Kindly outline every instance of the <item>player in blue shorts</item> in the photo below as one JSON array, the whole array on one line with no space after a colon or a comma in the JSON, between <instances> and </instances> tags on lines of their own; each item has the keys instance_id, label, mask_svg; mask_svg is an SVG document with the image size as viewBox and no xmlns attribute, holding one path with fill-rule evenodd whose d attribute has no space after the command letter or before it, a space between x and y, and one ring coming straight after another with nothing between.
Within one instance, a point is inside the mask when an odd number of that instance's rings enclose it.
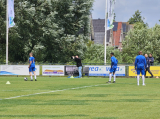
<instances>
[{"instance_id":1,"label":"player in blue shorts","mask_svg":"<svg viewBox=\"0 0 160 119\"><path fill-rule=\"evenodd\" d=\"M144 78L145 74L145 70L147 66L146 60L144 56L142 55L142 51L139 51L139 55L136 57L135 62L135 69L137 72L137 84L139 87L139 76L141 72L142 76L142 80L143 84L141 85L145 86L145 76Z\"/></svg>"},{"instance_id":2,"label":"player in blue shorts","mask_svg":"<svg viewBox=\"0 0 160 119\"><path fill-rule=\"evenodd\" d=\"M35 58L34 58L32 53L30 53L29 56L30 56L29 61L29 65L28 69L29 67L29 72L31 79L32 82L33 80L32 75L32 71L34 73L35 81L37 81L36 78L35 65Z\"/></svg>"},{"instance_id":3,"label":"player in blue shorts","mask_svg":"<svg viewBox=\"0 0 160 119\"><path fill-rule=\"evenodd\" d=\"M112 74L113 72L114 79L113 83L117 82L116 81L116 77L115 73L117 68L118 60L114 57L114 53L109 54L111 55L111 66L109 76L109 81L106 83L111 83Z\"/></svg>"}]
</instances>

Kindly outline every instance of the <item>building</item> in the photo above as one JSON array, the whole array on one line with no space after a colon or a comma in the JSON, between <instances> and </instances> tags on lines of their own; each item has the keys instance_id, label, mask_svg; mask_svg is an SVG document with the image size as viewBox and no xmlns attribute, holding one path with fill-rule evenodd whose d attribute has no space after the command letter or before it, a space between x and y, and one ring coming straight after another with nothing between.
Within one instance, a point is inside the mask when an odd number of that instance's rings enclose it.
<instances>
[{"instance_id":1,"label":"building","mask_svg":"<svg viewBox=\"0 0 160 119\"><path fill-rule=\"evenodd\" d=\"M107 41L106 45L109 46L113 46L121 51L122 49L122 42L127 34L127 32L133 28L133 25L131 25L127 22L114 22L113 25L114 23L114 28L110 30L107 31ZM105 34L105 19L93 19L92 22L93 27L92 28L92 40L96 43L100 44L104 44L105 36L104 38Z\"/></svg>"}]
</instances>

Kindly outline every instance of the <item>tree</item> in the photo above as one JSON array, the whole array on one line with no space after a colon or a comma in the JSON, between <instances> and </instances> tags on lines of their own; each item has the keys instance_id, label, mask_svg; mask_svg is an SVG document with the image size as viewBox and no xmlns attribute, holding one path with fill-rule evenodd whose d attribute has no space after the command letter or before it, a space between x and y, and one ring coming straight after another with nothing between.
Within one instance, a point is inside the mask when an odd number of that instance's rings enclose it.
<instances>
[{"instance_id":1,"label":"tree","mask_svg":"<svg viewBox=\"0 0 160 119\"><path fill-rule=\"evenodd\" d=\"M5 4L5 0L1 0L0 3L0 62L4 62L5 58L5 50L6 42L5 38L6 34L5 36L6 31L5 28L6 30L5 19L5 14L6 16L5 11L6 7Z\"/></svg>"},{"instance_id":2,"label":"tree","mask_svg":"<svg viewBox=\"0 0 160 119\"><path fill-rule=\"evenodd\" d=\"M126 37L126 38L123 42L123 53L122 51L123 62L132 63L134 62L134 60L138 53L138 51L142 51L144 53L152 53L154 58L155 58L155 61L158 62L160 61L160 46L159 48L160 42L160 25L157 25L156 23L155 27L151 28L150 29L145 27L143 23L135 23L134 28L133 30L129 31L129 32Z\"/></svg>"},{"instance_id":3,"label":"tree","mask_svg":"<svg viewBox=\"0 0 160 119\"><path fill-rule=\"evenodd\" d=\"M84 55L85 55L85 57L83 61L83 63L104 63L104 45L98 44L94 44L94 43L93 41L89 41L87 44L87 49ZM121 53L118 49L114 50L114 47L107 47L106 52L107 50L107 55L106 53L107 59L106 58L107 63L111 64L109 63L111 62L110 59L110 53L113 52L114 52L115 55L118 60L119 63L122 63L122 60Z\"/></svg>"},{"instance_id":4,"label":"tree","mask_svg":"<svg viewBox=\"0 0 160 119\"><path fill-rule=\"evenodd\" d=\"M48 60L52 60L52 62L67 62L71 55L78 54L83 54L84 50L86 46L85 45L88 40L90 26L89 25L89 20L90 10L92 7L93 1L91 0L70 0L68 1L64 0L62 1L57 1L56 7L54 7L57 13L55 16L56 21L53 23L57 23L58 27L61 31L61 35L59 32L58 35L60 35L55 37L49 38L47 38L49 36L45 35L48 36L44 39L49 39L47 40L43 40L42 43L45 46L47 54L48 54L45 59L46 61ZM52 36L50 35L49 35L50 37Z\"/></svg>"},{"instance_id":5,"label":"tree","mask_svg":"<svg viewBox=\"0 0 160 119\"><path fill-rule=\"evenodd\" d=\"M134 24L138 22L139 22L143 24L145 25L143 26L148 26L148 25L144 23L144 19L146 18L142 18L141 13L138 9L133 16L128 20L129 24Z\"/></svg>"},{"instance_id":6,"label":"tree","mask_svg":"<svg viewBox=\"0 0 160 119\"><path fill-rule=\"evenodd\" d=\"M89 26L90 20L89 15L93 4L93 0L29 0L31 1L24 0L18 1L20 0L15 0L15 18L14 20L16 24L14 27L9 29L9 62L23 62L27 61L28 57L28 53L32 51L38 62L67 62L71 55L78 54L84 57L82 54L86 49L86 43L88 42L90 30L90 24ZM0 30L0 50L3 52L0 52L0 60L4 62L5 56L5 11L5 7L6 3L5 0L0 0L0 25L1 23Z\"/></svg>"}]
</instances>

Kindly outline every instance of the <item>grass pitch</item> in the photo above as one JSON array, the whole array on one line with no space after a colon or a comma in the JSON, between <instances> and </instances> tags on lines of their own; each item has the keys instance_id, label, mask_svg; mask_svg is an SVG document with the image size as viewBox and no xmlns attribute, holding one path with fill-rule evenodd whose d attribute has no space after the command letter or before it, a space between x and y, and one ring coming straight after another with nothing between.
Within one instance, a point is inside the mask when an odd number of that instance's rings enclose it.
<instances>
[{"instance_id":1,"label":"grass pitch","mask_svg":"<svg viewBox=\"0 0 160 119\"><path fill-rule=\"evenodd\" d=\"M117 78L116 84L106 84L109 78L95 78L95 77L76 79L69 79L65 77L38 77L38 82L24 81L22 77L0 77L0 119L51 119L55 118L56 119L160 119L160 79L146 79L146 86L136 86L136 78ZM9 85L4 84L8 81L12 83Z\"/></svg>"}]
</instances>

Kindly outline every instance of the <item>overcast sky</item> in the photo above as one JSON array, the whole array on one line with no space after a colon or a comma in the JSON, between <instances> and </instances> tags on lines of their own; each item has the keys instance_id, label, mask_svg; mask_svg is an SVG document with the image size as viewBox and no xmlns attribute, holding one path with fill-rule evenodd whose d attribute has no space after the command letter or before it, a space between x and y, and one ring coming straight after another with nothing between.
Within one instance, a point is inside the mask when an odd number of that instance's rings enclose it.
<instances>
[{"instance_id":1,"label":"overcast sky","mask_svg":"<svg viewBox=\"0 0 160 119\"><path fill-rule=\"evenodd\" d=\"M135 12L137 10L139 10L140 11L142 15L145 19L144 21L149 24L149 27L153 27L156 23L160 24L159 19L160 21L160 0L116 0L115 10L116 16L116 21L118 21L127 22L132 16ZM105 17L105 1L107 0L95 0L92 15L93 19L97 19L99 18L104 19Z\"/></svg>"}]
</instances>

